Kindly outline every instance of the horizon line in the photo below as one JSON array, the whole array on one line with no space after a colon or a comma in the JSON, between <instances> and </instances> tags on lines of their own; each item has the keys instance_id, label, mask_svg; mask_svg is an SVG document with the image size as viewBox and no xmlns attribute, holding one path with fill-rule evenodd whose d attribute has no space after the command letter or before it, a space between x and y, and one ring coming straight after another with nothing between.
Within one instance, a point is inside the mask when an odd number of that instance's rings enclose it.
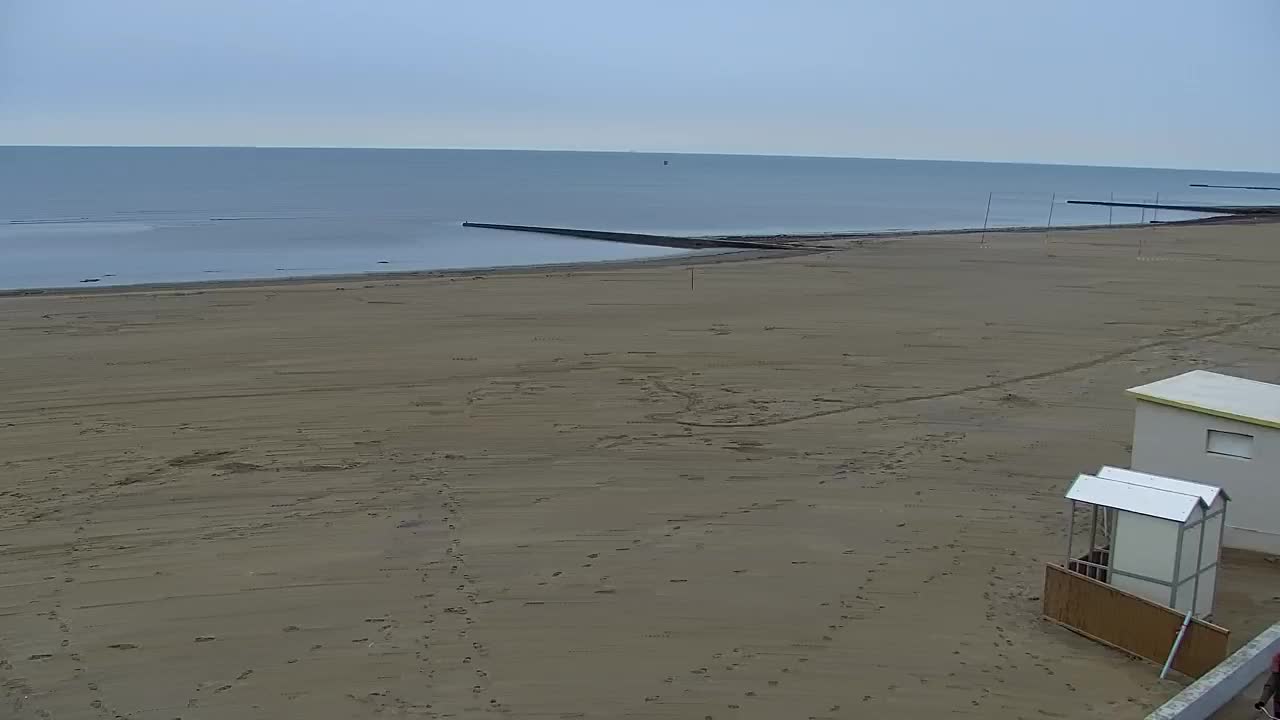
<instances>
[{"instance_id":1,"label":"horizon line","mask_svg":"<svg viewBox=\"0 0 1280 720\"><path fill-rule=\"evenodd\" d=\"M861 155L832 155L755 152L718 152L710 151L590 149L545 147L537 148L460 146L336 145L276 145L222 144L168 144L146 145L142 144L0 143L0 148L160 149L358 150L409 151L543 152L547 153L622 154L792 158L801 159L864 160L918 162L1050 166L1069 167L1240 173L1270 175L1280 175L1280 170L1251 170L1216 168L1198 168L1146 165L1126 165L1036 161L955 159Z\"/></svg>"}]
</instances>

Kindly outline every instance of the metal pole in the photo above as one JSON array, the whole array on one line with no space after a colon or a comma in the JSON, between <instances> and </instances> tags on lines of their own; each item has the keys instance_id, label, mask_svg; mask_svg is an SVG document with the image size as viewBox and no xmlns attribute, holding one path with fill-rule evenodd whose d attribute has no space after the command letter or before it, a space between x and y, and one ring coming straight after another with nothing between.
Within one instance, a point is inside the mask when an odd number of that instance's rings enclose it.
<instances>
[{"instance_id":1,"label":"metal pole","mask_svg":"<svg viewBox=\"0 0 1280 720\"><path fill-rule=\"evenodd\" d=\"M1219 516L1219 531L1218 542L1216 548L1214 568L1214 586L1211 592L1209 613L1212 614L1214 610L1214 603L1216 603L1216 585L1219 563L1223 545L1226 523L1227 499L1222 499L1223 504L1221 512Z\"/></svg>"},{"instance_id":2,"label":"metal pole","mask_svg":"<svg viewBox=\"0 0 1280 720\"><path fill-rule=\"evenodd\" d=\"M1156 208L1153 208L1153 213L1152 222L1157 222L1159 209L1157 206ZM1154 204L1158 205L1160 201L1160 194L1158 191L1155 196L1155 202Z\"/></svg>"},{"instance_id":3,"label":"metal pole","mask_svg":"<svg viewBox=\"0 0 1280 720\"><path fill-rule=\"evenodd\" d=\"M1064 564L1064 569L1071 570L1072 553L1071 552L1074 529L1075 500L1069 500L1069 515L1067 533L1067 543L1066 560Z\"/></svg>"},{"instance_id":4,"label":"metal pole","mask_svg":"<svg viewBox=\"0 0 1280 720\"><path fill-rule=\"evenodd\" d=\"M1185 635L1192 616L1191 611L1188 611L1183 621L1172 647L1169 655L1165 663L1159 676L1161 680L1165 679L1171 667L1177 652Z\"/></svg>"},{"instance_id":5,"label":"metal pole","mask_svg":"<svg viewBox=\"0 0 1280 720\"><path fill-rule=\"evenodd\" d=\"M984 217L983 231L981 235L980 245L985 245L985 239L988 227L993 194L993 192L989 192L988 202L986 207L986 211Z\"/></svg>"},{"instance_id":6,"label":"metal pole","mask_svg":"<svg viewBox=\"0 0 1280 720\"><path fill-rule=\"evenodd\" d=\"M1117 541L1119 511L1113 509L1109 511L1111 529L1108 539L1107 583L1115 576L1116 543Z\"/></svg>"},{"instance_id":7,"label":"metal pole","mask_svg":"<svg viewBox=\"0 0 1280 720\"><path fill-rule=\"evenodd\" d=\"M1090 539L1087 557L1090 564L1087 567L1087 573L1089 577L1097 579L1097 573L1094 564L1094 553L1096 545L1096 535L1098 523L1098 506L1093 504L1090 534Z\"/></svg>"},{"instance_id":8,"label":"metal pole","mask_svg":"<svg viewBox=\"0 0 1280 720\"><path fill-rule=\"evenodd\" d=\"M1200 532L1199 543L1195 572L1196 572L1193 584L1193 598L1190 612L1194 613L1197 608L1197 604L1199 592L1200 578L1203 565L1203 556L1205 529L1207 522L1207 508L1201 510Z\"/></svg>"},{"instance_id":9,"label":"metal pole","mask_svg":"<svg viewBox=\"0 0 1280 720\"><path fill-rule=\"evenodd\" d=\"M1175 554L1176 552L1173 570L1169 607L1176 609L1177 596L1181 573L1180 569L1182 558L1185 533L1185 528L1180 526L1178 532Z\"/></svg>"},{"instance_id":10,"label":"metal pole","mask_svg":"<svg viewBox=\"0 0 1280 720\"><path fill-rule=\"evenodd\" d=\"M695 269L690 267L690 288L692 292L695 286L694 285L695 281L694 277Z\"/></svg>"},{"instance_id":11,"label":"metal pole","mask_svg":"<svg viewBox=\"0 0 1280 720\"><path fill-rule=\"evenodd\" d=\"M1056 200L1056 191L1051 195L1051 199L1044 238L1045 250L1047 254L1049 245L1049 229L1051 226L1054 207Z\"/></svg>"},{"instance_id":12,"label":"metal pole","mask_svg":"<svg viewBox=\"0 0 1280 720\"><path fill-rule=\"evenodd\" d=\"M1114 206L1108 206L1108 226L1111 226L1113 223L1113 218ZM1114 190L1110 194L1110 201L1114 203Z\"/></svg>"}]
</instances>

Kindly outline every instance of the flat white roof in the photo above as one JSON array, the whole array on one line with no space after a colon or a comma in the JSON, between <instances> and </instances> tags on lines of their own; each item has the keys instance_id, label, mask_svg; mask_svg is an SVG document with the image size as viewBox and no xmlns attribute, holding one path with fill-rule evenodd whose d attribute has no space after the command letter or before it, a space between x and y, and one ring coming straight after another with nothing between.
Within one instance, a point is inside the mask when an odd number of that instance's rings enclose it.
<instances>
[{"instance_id":1,"label":"flat white roof","mask_svg":"<svg viewBox=\"0 0 1280 720\"><path fill-rule=\"evenodd\" d=\"M1223 489L1210 485L1108 466L1104 466L1096 475L1100 478L1120 481L1192 495L1198 495L1204 501L1207 506L1212 506L1220 496L1224 499L1230 501L1230 497Z\"/></svg>"},{"instance_id":2,"label":"flat white roof","mask_svg":"<svg viewBox=\"0 0 1280 720\"><path fill-rule=\"evenodd\" d=\"M1065 495L1069 499L1183 523L1187 522L1197 507L1206 508L1205 504L1199 495L1182 493L1085 474L1080 474Z\"/></svg>"},{"instance_id":3,"label":"flat white roof","mask_svg":"<svg viewBox=\"0 0 1280 720\"><path fill-rule=\"evenodd\" d=\"M1173 377L1129 389L1128 393L1142 400L1231 419L1252 424L1280 429L1280 386L1201 370L1196 370Z\"/></svg>"}]
</instances>

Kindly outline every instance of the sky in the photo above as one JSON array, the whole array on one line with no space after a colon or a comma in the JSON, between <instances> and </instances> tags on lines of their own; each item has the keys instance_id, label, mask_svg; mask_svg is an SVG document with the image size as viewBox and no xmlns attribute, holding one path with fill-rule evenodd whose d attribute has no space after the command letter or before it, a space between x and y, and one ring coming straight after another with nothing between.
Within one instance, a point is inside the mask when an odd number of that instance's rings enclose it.
<instances>
[{"instance_id":1,"label":"sky","mask_svg":"<svg viewBox=\"0 0 1280 720\"><path fill-rule=\"evenodd\" d=\"M1276 0L965 0L0 0L0 144L123 145L216 145L511 148L781 154L976 160L1280 171L1280 3Z\"/></svg>"}]
</instances>

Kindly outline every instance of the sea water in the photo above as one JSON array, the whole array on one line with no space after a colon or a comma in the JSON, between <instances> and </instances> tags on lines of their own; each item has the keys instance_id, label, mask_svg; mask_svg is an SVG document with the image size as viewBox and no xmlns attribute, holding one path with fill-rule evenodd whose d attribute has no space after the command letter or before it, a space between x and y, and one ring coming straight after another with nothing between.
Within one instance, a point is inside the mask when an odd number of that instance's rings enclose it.
<instances>
[{"instance_id":1,"label":"sea water","mask_svg":"<svg viewBox=\"0 0 1280 720\"><path fill-rule=\"evenodd\" d=\"M1070 199L1251 204L1280 201L1280 193L1190 188L1189 183L1280 186L1280 175L1108 167L832 158L623 153L456 150L0 147L0 289L147 283L544 264L657 257L677 250L461 227L463 221L555 226L643 233L691 235L954 229L958 228L1126 223L1195 217L1187 213L1068 205Z\"/></svg>"}]
</instances>

